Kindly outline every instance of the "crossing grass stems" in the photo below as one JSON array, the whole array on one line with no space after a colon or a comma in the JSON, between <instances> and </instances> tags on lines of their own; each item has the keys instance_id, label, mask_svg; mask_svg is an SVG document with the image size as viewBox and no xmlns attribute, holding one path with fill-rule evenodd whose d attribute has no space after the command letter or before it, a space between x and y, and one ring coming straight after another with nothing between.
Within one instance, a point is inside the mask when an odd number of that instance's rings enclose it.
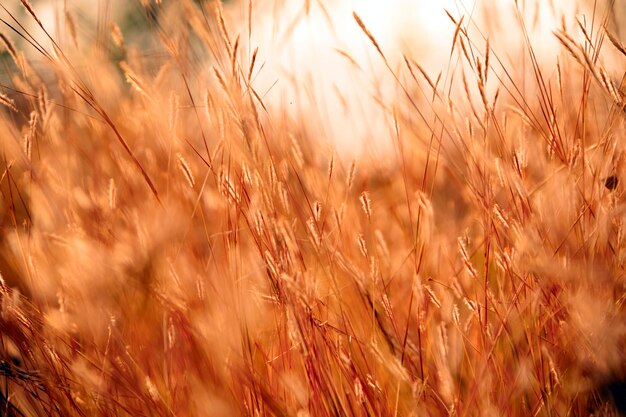
<instances>
[{"instance_id":1,"label":"crossing grass stems","mask_svg":"<svg viewBox=\"0 0 626 417\"><path fill-rule=\"evenodd\" d=\"M353 18L399 88L389 111L394 149L386 158L346 157L320 146L301 120L265 103L253 80L265 64L255 45L245 44L249 33L235 33L220 2L143 2L155 50L125 38L122 26L113 25L108 38L81 38L81 20L68 9L61 19L73 26L64 42L53 37L26 0L21 1L46 38L44 43L26 30L26 22L5 13L1 39L5 74L0 96L1 111L0 370L2 416L118 416L423 416L514 416L617 415L622 410L625 372L624 265L626 258L624 180L624 47L609 25L609 13L600 8L581 22L576 33L554 32L562 46L555 69L544 71L528 36L516 68L472 28L472 17L451 14L450 61L461 64L440 74L427 74L415 56L404 56L402 66L393 66L365 20L355 13ZM602 65L606 53L622 64L620 71ZM526 32L522 18L511 31Z\"/></svg>"}]
</instances>

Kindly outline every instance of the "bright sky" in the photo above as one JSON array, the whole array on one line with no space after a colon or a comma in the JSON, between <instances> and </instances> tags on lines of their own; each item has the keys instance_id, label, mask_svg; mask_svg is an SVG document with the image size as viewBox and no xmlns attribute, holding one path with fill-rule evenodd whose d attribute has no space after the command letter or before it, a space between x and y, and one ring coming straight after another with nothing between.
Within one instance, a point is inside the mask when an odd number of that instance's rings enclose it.
<instances>
[{"instance_id":1,"label":"bright sky","mask_svg":"<svg viewBox=\"0 0 626 417\"><path fill-rule=\"evenodd\" d=\"M320 136L334 136L337 145L352 149L366 137L386 136L389 124L386 114L372 96L387 104L395 102L398 87L373 47L354 20L352 13L356 12L374 36L394 69L403 67L402 54L406 54L419 63L434 78L447 67L454 27L445 10L457 18L464 14L466 25L472 19L481 32L489 35L492 48L505 62L509 59L518 60L523 52L523 44L514 11L514 0L254 0L253 35L250 48L259 47L259 63L265 66L255 80L255 85L270 105L285 105L292 115L299 117L298 111L305 112L308 119L320 125ZM588 16L576 5L588 0L517 0L523 9L527 27L533 27L531 39L541 62L549 66L558 53L558 44L551 32L560 26L561 14L572 27L576 17ZM73 16L97 22L107 3L115 11L130 4L124 0L72 0L71 5L81 10ZM247 0L231 1L223 6L232 19L231 32L242 34L242 40L247 39ZM60 0L41 0L32 2L42 21L54 31L64 2ZM5 0L1 3L24 18L25 12L17 0ZM346 52L359 66L359 70L336 50ZM303 12L307 2L310 6L307 16ZM31 22L32 33L40 33ZM479 39L479 34L475 31L473 36ZM8 32L6 26L0 30Z\"/></svg>"},{"instance_id":2,"label":"bright sky","mask_svg":"<svg viewBox=\"0 0 626 417\"><path fill-rule=\"evenodd\" d=\"M352 12L356 12L374 36L394 69L403 66L402 53L406 54L422 65L433 79L447 68L454 27L445 10L457 18L466 14L464 22L480 44L481 33L489 36L491 47L507 65L517 67L525 50L518 19L515 14L514 0L333 0L319 1L311 0L308 15L303 12L305 0L257 0L255 9L252 48L258 46L265 67L256 81L260 90L274 85L266 97L268 101L288 105L297 100L314 120L326 125L323 129L339 138L339 145L351 149L365 136L386 136L389 123L379 105L370 97L374 94L384 102L394 102L397 92L397 86L369 41L353 19ZM578 5L586 0L519 0L525 22L540 62L548 68L556 63L559 45L552 32L560 27L563 14L570 28L574 26L576 17L587 16ZM336 49L347 52L364 70L359 73ZM245 23L240 28L242 35L247 33ZM292 78L297 79L297 85L288 82Z\"/></svg>"}]
</instances>

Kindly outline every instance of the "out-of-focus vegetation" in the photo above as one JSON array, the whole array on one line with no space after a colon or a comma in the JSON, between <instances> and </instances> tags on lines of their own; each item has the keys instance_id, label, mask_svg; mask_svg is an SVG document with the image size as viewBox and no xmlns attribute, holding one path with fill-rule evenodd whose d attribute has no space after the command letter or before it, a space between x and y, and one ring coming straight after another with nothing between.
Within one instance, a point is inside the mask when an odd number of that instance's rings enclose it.
<instances>
[{"instance_id":1,"label":"out-of-focus vegetation","mask_svg":"<svg viewBox=\"0 0 626 417\"><path fill-rule=\"evenodd\" d=\"M380 38L374 17L350 13L350 21L371 52L369 64L343 50L337 51L355 72L355 79L335 86L336 100L347 108L363 103L364 114L334 112L318 118L330 104L311 92L310 77L296 72L289 81L295 99L285 104L257 86L264 71L281 81L269 55L250 32L268 22L233 18L238 10L256 10L258 3L146 1L129 3L122 13L98 1L97 10L53 8L57 23L39 16L39 4L23 1L19 14L2 14L0 105L0 414L11 416L369 416L476 415L519 416L619 415L624 409L626 323L624 315L625 209L624 46L614 29L615 3L599 2L548 31L556 47L534 44L532 21L521 10L507 27L482 28L497 16L449 11L450 37L432 43L445 46L446 63L437 71L424 70L421 57ZM338 121L350 136L350 124L382 123L379 139L390 143L385 154L338 152L327 144L341 141L319 123ZM316 13L331 17L332 3L302 1L299 20ZM351 94L362 86L363 73L373 81L367 94Z\"/></svg>"}]
</instances>

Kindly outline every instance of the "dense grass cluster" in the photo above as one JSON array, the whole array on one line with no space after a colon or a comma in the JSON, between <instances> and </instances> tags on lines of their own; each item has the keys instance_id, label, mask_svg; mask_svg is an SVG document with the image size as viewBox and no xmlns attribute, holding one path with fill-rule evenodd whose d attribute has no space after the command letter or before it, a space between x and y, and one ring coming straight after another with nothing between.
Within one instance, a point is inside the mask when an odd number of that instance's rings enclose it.
<instances>
[{"instance_id":1,"label":"dense grass cluster","mask_svg":"<svg viewBox=\"0 0 626 417\"><path fill-rule=\"evenodd\" d=\"M626 180L624 48L611 26L612 8L598 6L572 29L553 32L561 46L553 67L546 69L527 39L514 66L472 24L472 16L451 13L450 67L439 74L428 73L414 56L390 60L363 18L354 13L353 20L396 88L395 100L381 100L392 150L380 157L344 155L319 144L310 122L269 103L254 82L266 59L233 26L219 1L143 2L150 40L134 44L116 24L106 36L81 38L80 21L70 11L63 15L66 43L49 36L31 37L32 28L46 29L26 0L27 22L5 12L0 40L5 81L1 87L0 234L0 416L523 416L616 415L625 376L626 320L624 308L626 245L624 184ZM523 37L532 25L520 17L515 28Z\"/></svg>"}]
</instances>

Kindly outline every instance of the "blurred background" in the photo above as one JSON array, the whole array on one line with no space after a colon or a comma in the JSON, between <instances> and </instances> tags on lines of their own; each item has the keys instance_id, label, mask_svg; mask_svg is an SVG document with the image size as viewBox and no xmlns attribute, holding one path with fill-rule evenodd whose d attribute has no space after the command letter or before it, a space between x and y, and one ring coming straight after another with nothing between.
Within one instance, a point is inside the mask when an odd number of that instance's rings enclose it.
<instances>
[{"instance_id":1,"label":"blurred background","mask_svg":"<svg viewBox=\"0 0 626 417\"><path fill-rule=\"evenodd\" d=\"M305 121L312 136L344 153L357 153L365 149L374 153L391 148L391 142L385 138L393 136L391 119L396 102L407 98L393 75L405 70L404 56L419 64L432 79L448 79L459 67L459 62L449 59L455 26L450 16L459 19L465 15L464 27L478 38L489 38L494 54L505 66L520 68L524 66L520 58L526 55L520 30L508 30L523 18L539 61L551 72L561 48L553 32L563 26L582 37L577 24L593 20L593 14L610 13L613 33L623 40L626 31L620 23L625 21L626 0L552 0L548 1L480 0L389 0L385 1L369 0L258 0L254 1L231 0L222 2L228 29L233 39L239 34L242 66L247 66L255 49L259 48L253 84L267 105L275 108L276 114L289 115L300 122ZM109 62L116 63L126 59L111 41L113 27L118 27L127 45L132 45L134 56L142 59L145 68L155 74L168 55L154 30L169 8L192 4L208 8L213 2L196 0L31 0L32 7L46 28L65 53L87 54L102 50ZM51 43L18 0L4 0L0 12L0 30L31 58L34 69L40 66L42 56L13 30L23 25L30 38L52 52ZM8 86L15 69L4 48L0 48L4 57L0 64L0 83ZM386 56L386 64L354 20L353 11L358 14ZM189 57L199 69L198 77L215 64L199 51ZM84 60L76 65L89 66ZM522 13L517 15L515 4Z\"/></svg>"}]
</instances>

